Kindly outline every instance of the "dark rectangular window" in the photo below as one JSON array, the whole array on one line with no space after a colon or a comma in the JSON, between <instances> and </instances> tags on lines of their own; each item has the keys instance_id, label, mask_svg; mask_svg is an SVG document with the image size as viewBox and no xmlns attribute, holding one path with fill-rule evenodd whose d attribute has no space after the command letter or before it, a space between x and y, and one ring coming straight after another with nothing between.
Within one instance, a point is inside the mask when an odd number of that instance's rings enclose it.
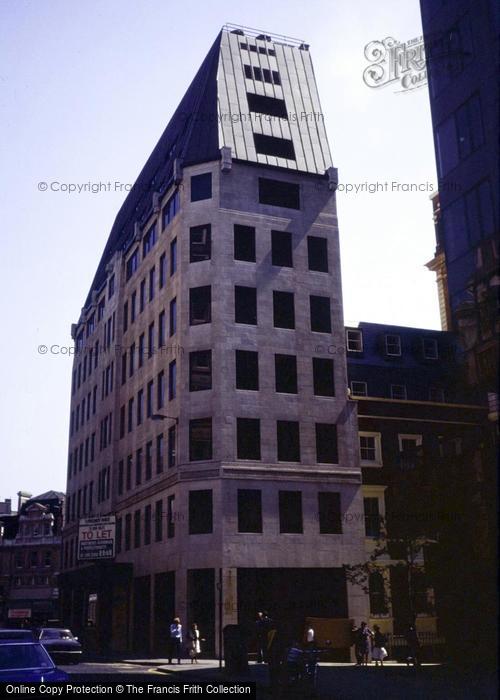
<instances>
[{"instance_id":1,"label":"dark rectangular window","mask_svg":"<svg viewBox=\"0 0 500 700\"><path fill-rule=\"evenodd\" d=\"M179 192L180 191L176 190L167 202L163 210L163 228L165 228L173 219L178 212L180 208L179 199Z\"/></svg>"},{"instance_id":2,"label":"dark rectangular window","mask_svg":"<svg viewBox=\"0 0 500 700\"><path fill-rule=\"evenodd\" d=\"M136 302L137 294L135 290L131 295L130 302L130 320L133 324L136 318Z\"/></svg>"},{"instance_id":3,"label":"dark rectangular window","mask_svg":"<svg viewBox=\"0 0 500 700\"><path fill-rule=\"evenodd\" d=\"M150 269L149 274L149 301L151 301L154 299L155 289L155 267L154 267Z\"/></svg>"},{"instance_id":4,"label":"dark rectangular window","mask_svg":"<svg viewBox=\"0 0 500 700\"><path fill-rule=\"evenodd\" d=\"M246 64L244 64L244 68L245 76L247 79L252 79L253 77L252 68L250 65Z\"/></svg>"},{"instance_id":5,"label":"dark rectangular window","mask_svg":"<svg viewBox=\"0 0 500 700\"><path fill-rule=\"evenodd\" d=\"M144 510L144 545L148 545L151 544L151 521L152 517L151 510L151 505L147 505Z\"/></svg>"},{"instance_id":6,"label":"dark rectangular window","mask_svg":"<svg viewBox=\"0 0 500 700\"><path fill-rule=\"evenodd\" d=\"M211 286L194 287L190 289L190 325L199 325L211 322Z\"/></svg>"},{"instance_id":7,"label":"dark rectangular window","mask_svg":"<svg viewBox=\"0 0 500 700\"><path fill-rule=\"evenodd\" d=\"M148 441L146 445L145 454L145 481L150 480L152 477L153 455L153 441Z\"/></svg>"},{"instance_id":8,"label":"dark rectangular window","mask_svg":"<svg viewBox=\"0 0 500 700\"><path fill-rule=\"evenodd\" d=\"M192 263L211 259L211 224L190 227L190 263Z\"/></svg>"},{"instance_id":9,"label":"dark rectangular window","mask_svg":"<svg viewBox=\"0 0 500 700\"><path fill-rule=\"evenodd\" d=\"M173 239L170 245L170 274L171 276L176 273L177 267L177 239Z\"/></svg>"},{"instance_id":10,"label":"dark rectangular window","mask_svg":"<svg viewBox=\"0 0 500 700\"><path fill-rule=\"evenodd\" d=\"M144 363L145 338L145 337L144 333L142 333L139 338L138 351L138 367L142 367Z\"/></svg>"},{"instance_id":11,"label":"dark rectangular window","mask_svg":"<svg viewBox=\"0 0 500 700\"><path fill-rule=\"evenodd\" d=\"M241 350L235 350L236 372L236 389L253 390L258 391L259 385L258 352Z\"/></svg>"},{"instance_id":12,"label":"dark rectangular window","mask_svg":"<svg viewBox=\"0 0 500 700\"><path fill-rule=\"evenodd\" d=\"M175 513L174 511L175 495L170 495L167 499L167 538L174 538L175 534Z\"/></svg>"},{"instance_id":13,"label":"dark rectangular window","mask_svg":"<svg viewBox=\"0 0 500 700\"><path fill-rule=\"evenodd\" d=\"M125 303L123 307L123 331L126 332L128 327L128 302L125 302Z\"/></svg>"},{"instance_id":14,"label":"dark rectangular window","mask_svg":"<svg viewBox=\"0 0 500 700\"><path fill-rule=\"evenodd\" d=\"M160 257L159 262L159 287L160 289L164 287L166 279L166 256L164 252Z\"/></svg>"},{"instance_id":15,"label":"dark rectangular window","mask_svg":"<svg viewBox=\"0 0 500 700\"><path fill-rule=\"evenodd\" d=\"M212 459L212 418L190 419L189 428L189 439L190 461L200 461Z\"/></svg>"},{"instance_id":16,"label":"dark rectangular window","mask_svg":"<svg viewBox=\"0 0 500 700\"><path fill-rule=\"evenodd\" d=\"M237 459L261 460L260 437L260 420L252 418L237 418Z\"/></svg>"},{"instance_id":17,"label":"dark rectangular window","mask_svg":"<svg viewBox=\"0 0 500 700\"><path fill-rule=\"evenodd\" d=\"M126 469L126 490L128 491L131 489L132 485L132 472L133 458L132 454L127 456Z\"/></svg>"},{"instance_id":18,"label":"dark rectangular window","mask_svg":"<svg viewBox=\"0 0 500 700\"><path fill-rule=\"evenodd\" d=\"M300 442L299 423L295 421L277 421L277 455L278 461L300 462Z\"/></svg>"},{"instance_id":19,"label":"dark rectangular window","mask_svg":"<svg viewBox=\"0 0 500 700\"><path fill-rule=\"evenodd\" d=\"M286 119L288 119L288 115L285 102L284 100L252 93L247 93L247 96L249 111L260 114L264 114Z\"/></svg>"},{"instance_id":20,"label":"dark rectangular window","mask_svg":"<svg viewBox=\"0 0 500 700\"><path fill-rule=\"evenodd\" d=\"M148 330L148 358L151 358L153 356L155 348L154 339L154 322L149 325Z\"/></svg>"},{"instance_id":21,"label":"dark rectangular window","mask_svg":"<svg viewBox=\"0 0 500 700\"><path fill-rule=\"evenodd\" d=\"M327 246L328 242L326 238L311 236L307 236L308 250L308 264L309 270L313 271L328 272L328 248Z\"/></svg>"},{"instance_id":22,"label":"dark rectangular window","mask_svg":"<svg viewBox=\"0 0 500 700\"><path fill-rule=\"evenodd\" d=\"M316 454L318 463L323 463L334 464L338 463L337 432L337 426L334 424L320 423L316 423Z\"/></svg>"},{"instance_id":23,"label":"dark rectangular window","mask_svg":"<svg viewBox=\"0 0 500 700\"><path fill-rule=\"evenodd\" d=\"M117 516L116 521L116 552L117 554L121 553L122 549L122 518Z\"/></svg>"},{"instance_id":24,"label":"dark rectangular window","mask_svg":"<svg viewBox=\"0 0 500 700\"><path fill-rule=\"evenodd\" d=\"M378 538L380 535L380 524L379 501L376 497L363 498L364 503L365 525L365 533L367 537L373 537Z\"/></svg>"},{"instance_id":25,"label":"dark rectangular window","mask_svg":"<svg viewBox=\"0 0 500 700\"><path fill-rule=\"evenodd\" d=\"M169 363L169 385L168 389L169 395L169 401L174 399L176 396L176 361L174 360Z\"/></svg>"},{"instance_id":26,"label":"dark rectangular window","mask_svg":"<svg viewBox=\"0 0 500 700\"><path fill-rule=\"evenodd\" d=\"M128 281L136 271L138 266L139 252L139 248L136 248L127 261L126 266L126 280Z\"/></svg>"},{"instance_id":27,"label":"dark rectangular window","mask_svg":"<svg viewBox=\"0 0 500 700\"><path fill-rule=\"evenodd\" d=\"M164 407L165 399L165 375L163 370L157 375L157 409L160 409Z\"/></svg>"},{"instance_id":28,"label":"dark rectangular window","mask_svg":"<svg viewBox=\"0 0 500 700\"><path fill-rule=\"evenodd\" d=\"M319 530L320 534L342 534L341 502L340 497L340 493L336 492L318 492L318 506Z\"/></svg>"},{"instance_id":29,"label":"dark rectangular window","mask_svg":"<svg viewBox=\"0 0 500 700\"><path fill-rule=\"evenodd\" d=\"M293 329L295 328L294 297L293 292L273 291L273 319L274 327L280 328Z\"/></svg>"},{"instance_id":30,"label":"dark rectangular window","mask_svg":"<svg viewBox=\"0 0 500 700\"><path fill-rule=\"evenodd\" d=\"M146 301L146 280L145 278L141 281L140 285L139 302L139 311L141 312L144 310Z\"/></svg>"},{"instance_id":31,"label":"dark rectangular window","mask_svg":"<svg viewBox=\"0 0 500 700\"><path fill-rule=\"evenodd\" d=\"M268 155L293 160L295 160L295 153L292 140L261 134L254 133L254 142L256 150L258 154Z\"/></svg>"},{"instance_id":32,"label":"dark rectangular window","mask_svg":"<svg viewBox=\"0 0 500 700\"><path fill-rule=\"evenodd\" d=\"M193 391L207 390L212 388L212 355L211 350L204 350L200 351L190 352L189 356L190 360L189 389Z\"/></svg>"},{"instance_id":33,"label":"dark rectangular window","mask_svg":"<svg viewBox=\"0 0 500 700\"><path fill-rule=\"evenodd\" d=\"M134 371L135 351L135 343L132 343L129 350L129 377L133 376Z\"/></svg>"},{"instance_id":34,"label":"dark rectangular window","mask_svg":"<svg viewBox=\"0 0 500 700\"><path fill-rule=\"evenodd\" d=\"M257 291L255 287L251 287L235 286L235 322L244 324L253 325L257 325Z\"/></svg>"},{"instance_id":35,"label":"dark rectangular window","mask_svg":"<svg viewBox=\"0 0 500 700\"><path fill-rule=\"evenodd\" d=\"M189 534L208 534L213 532L213 515L212 490L193 490L189 492Z\"/></svg>"},{"instance_id":36,"label":"dark rectangular window","mask_svg":"<svg viewBox=\"0 0 500 700\"><path fill-rule=\"evenodd\" d=\"M177 306L176 301L176 297L170 301L169 310L169 335L172 336L176 333L176 323L177 317L176 310Z\"/></svg>"},{"instance_id":37,"label":"dark rectangular window","mask_svg":"<svg viewBox=\"0 0 500 700\"><path fill-rule=\"evenodd\" d=\"M134 548L139 548L141 544L141 511L137 509L134 513Z\"/></svg>"},{"instance_id":38,"label":"dark rectangular window","mask_svg":"<svg viewBox=\"0 0 500 700\"><path fill-rule=\"evenodd\" d=\"M292 235L289 231L271 231L272 253L272 265L284 267L293 267Z\"/></svg>"},{"instance_id":39,"label":"dark rectangular window","mask_svg":"<svg viewBox=\"0 0 500 700\"><path fill-rule=\"evenodd\" d=\"M146 400L146 414L148 418L151 418L153 412L153 408L154 400L153 402L154 392L154 380L150 380L147 385Z\"/></svg>"},{"instance_id":40,"label":"dark rectangular window","mask_svg":"<svg viewBox=\"0 0 500 700\"><path fill-rule=\"evenodd\" d=\"M161 542L163 537L163 500L158 500L155 504L155 542Z\"/></svg>"},{"instance_id":41,"label":"dark rectangular window","mask_svg":"<svg viewBox=\"0 0 500 700\"><path fill-rule=\"evenodd\" d=\"M318 396L335 396L334 370L334 360L327 358L313 358L313 380L314 394Z\"/></svg>"},{"instance_id":42,"label":"dark rectangular window","mask_svg":"<svg viewBox=\"0 0 500 700\"><path fill-rule=\"evenodd\" d=\"M144 394L143 389L140 389L137 395L137 414L136 421L137 425L141 425L143 418L143 398Z\"/></svg>"},{"instance_id":43,"label":"dark rectangular window","mask_svg":"<svg viewBox=\"0 0 500 700\"><path fill-rule=\"evenodd\" d=\"M138 448L136 452L136 486L140 485L142 482L142 448Z\"/></svg>"},{"instance_id":44,"label":"dark rectangular window","mask_svg":"<svg viewBox=\"0 0 500 700\"><path fill-rule=\"evenodd\" d=\"M131 432L133 429L133 414L134 404L134 400L133 396L130 400L129 398L128 407L128 432Z\"/></svg>"},{"instance_id":45,"label":"dark rectangular window","mask_svg":"<svg viewBox=\"0 0 500 700\"><path fill-rule=\"evenodd\" d=\"M310 306L311 330L316 332L331 333L330 297L325 297L310 295Z\"/></svg>"},{"instance_id":46,"label":"dark rectangular window","mask_svg":"<svg viewBox=\"0 0 500 700\"><path fill-rule=\"evenodd\" d=\"M212 175L210 172L197 175L191 177L191 202L209 199L212 197Z\"/></svg>"},{"instance_id":47,"label":"dark rectangular window","mask_svg":"<svg viewBox=\"0 0 500 700\"><path fill-rule=\"evenodd\" d=\"M168 467L170 468L175 466L176 462L176 425L169 427L168 434Z\"/></svg>"},{"instance_id":48,"label":"dark rectangular window","mask_svg":"<svg viewBox=\"0 0 500 700\"><path fill-rule=\"evenodd\" d=\"M129 512L125 517L125 532L124 541L125 539L124 545L125 551L129 551L131 547L131 523L132 517Z\"/></svg>"},{"instance_id":49,"label":"dark rectangular window","mask_svg":"<svg viewBox=\"0 0 500 700\"><path fill-rule=\"evenodd\" d=\"M262 495L261 490L253 489L238 489L237 494L238 520L238 532L245 533L260 533L263 531L262 526Z\"/></svg>"},{"instance_id":50,"label":"dark rectangular window","mask_svg":"<svg viewBox=\"0 0 500 700\"><path fill-rule=\"evenodd\" d=\"M302 508L302 493L299 491L279 491L279 509L280 533L303 533Z\"/></svg>"},{"instance_id":51,"label":"dark rectangular window","mask_svg":"<svg viewBox=\"0 0 500 700\"><path fill-rule=\"evenodd\" d=\"M158 347L160 348L165 345L166 326L165 315L165 311L161 311L159 315L158 324Z\"/></svg>"},{"instance_id":52,"label":"dark rectangular window","mask_svg":"<svg viewBox=\"0 0 500 700\"><path fill-rule=\"evenodd\" d=\"M164 438L162 433L157 436L156 441L156 473L159 474L163 471L164 457Z\"/></svg>"},{"instance_id":53,"label":"dark rectangular window","mask_svg":"<svg viewBox=\"0 0 500 700\"><path fill-rule=\"evenodd\" d=\"M121 495L123 494L124 484L124 464L123 460L120 460L118 467L118 494Z\"/></svg>"},{"instance_id":54,"label":"dark rectangular window","mask_svg":"<svg viewBox=\"0 0 500 700\"><path fill-rule=\"evenodd\" d=\"M300 189L298 184L288 182L284 181L265 178L259 178L259 203L269 205L300 210Z\"/></svg>"},{"instance_id":55,"label":"dark rectangular window","mask_svg":"<svg viewBox=\"0 0 500 700\"><path fill-rule=\"evenodd\" d=\"M242 261L255 262L256 258L255 229L254 227L234 224L234 259Z\"/></svg>"},{"instance_id":56,"label":"dark rectangular window","mask_svg":"<svg viewBox=\"0 0 500 700\"><path fill-rule=\"evenodd\" d=\"M143 241L143 258L147 255L152 248L156 242L157 238L157 231L156 224L153 224L144 236Z\"/></svg>"},{"instance_id":57,"label":"dark rectangular window","mask_svg":"<svg viewBox=\"0 0 500 700\"><path fill-rule=\"evenodd\" d=\"M292 355L275 354L275 392L296 394L298 392L297 385L297 361L296 356Z\"/></svg>"}]
</instances>

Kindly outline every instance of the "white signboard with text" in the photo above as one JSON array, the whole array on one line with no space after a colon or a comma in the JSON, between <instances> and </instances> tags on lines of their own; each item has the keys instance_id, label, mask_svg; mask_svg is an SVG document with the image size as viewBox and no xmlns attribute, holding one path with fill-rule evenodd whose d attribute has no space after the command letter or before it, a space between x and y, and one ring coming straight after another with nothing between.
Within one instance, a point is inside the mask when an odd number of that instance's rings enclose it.
<instances>
[{"instance_id":1,"label":"white signboard with text","mask_svg":"<svg viewBox=\"0 0 500 700\"><path fill-rule=\"evenodd\" d=\"M115 555L115 516L104 516L82 519L79 522L78 547L78 560L95 560L112 559Z\"/></svg>"}]
</instances>

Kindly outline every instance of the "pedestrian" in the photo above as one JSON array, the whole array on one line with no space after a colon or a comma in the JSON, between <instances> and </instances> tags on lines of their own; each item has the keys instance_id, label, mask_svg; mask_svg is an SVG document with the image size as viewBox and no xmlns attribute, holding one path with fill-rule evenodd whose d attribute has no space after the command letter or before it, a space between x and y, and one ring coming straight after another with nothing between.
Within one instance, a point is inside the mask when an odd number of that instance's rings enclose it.
<instances>
[{"instance_id":1,"label":"pedestrian","mask_svg":"<svg viewBox=\"0 0 500 700\"><path fill-rule=\"evenodd\" d=\"M407 631L406 635L406 639L408 647L408 651L407 664L409 666L411 662L417 668L420 664L419 660L420 652L420 645L415 627L413 624L410 624Z\"/></svg>"},{"instance_id":2,"label":"pedestrian","mask_svg":"<svg viewBox=\"0 0 500 700\"><path fill-rule=\"evenodd\" d=\"M188 654L191 659L191 663L198 663L197 657L201 654L201 642L206 640L201 638L200 632L196 623L193 623L189 631L188 635L189 643L188 650Z\"/></svg>"},{"instance_id":3,"label":"pedestrian","mask_svg":"<svg viewBox=\"0 0 500 700\"><path fill-rule=\"evenodd\" d=\"M267 635L266 648L265 655L268 666L269 674L269 685L272 698L276 700L283 697L284 666L287 652L286 641L283 633L269 617L269 627Z\"/></svg>"},{"instance_id":4,"label":"pedestrian","mask_svg":"<svg viewBox=\"0 0 500 700\"><path fill-rule=\"evenodd\" d=\"M371 647L371 642L373 637L373 633L369 628L366 622L362 621L360 627L358 631L359 638L358 643L358 649L360 660L360 665L368 665L368 659Z\"/></svg>"},{"instance_id":5,"label":"pedestrian","mask_svg":"<svg viewBox=\"0 0 500 700\"><path fill-rule=\"evenodd\" d=\"M372 652L372 658L375 662L375 666L379 665L383 668L383 661L388 655L385 647L387 643L386 636L380 631L380 627L378 625L374 625L374 630Z\"/></svg>"},{"instance_id":6,"label":"pedestrian","mask_svg":"<svg viewBox=\"0 0 500 700\"><path fill-rule=\"evenodd\" d=\"M257 614L257 618L255 623L256 629L257 651L257 663L263 663L265 656L265 652L267 641L267 627L264 612L260 611Z\"/></svg>"},{"instance_id":7,"label":"pedestrian","mask_svg":"<svg viewBox=\"0 0 500 700\"><path fill-rule=\"evenodd\" d=\"M176 657L179 665L181 662L182 628L180 618L175 617L172 622L170 626L170 636L169 659L169 664L173 663L171 658Z\"/></svg>"}]
</instances>

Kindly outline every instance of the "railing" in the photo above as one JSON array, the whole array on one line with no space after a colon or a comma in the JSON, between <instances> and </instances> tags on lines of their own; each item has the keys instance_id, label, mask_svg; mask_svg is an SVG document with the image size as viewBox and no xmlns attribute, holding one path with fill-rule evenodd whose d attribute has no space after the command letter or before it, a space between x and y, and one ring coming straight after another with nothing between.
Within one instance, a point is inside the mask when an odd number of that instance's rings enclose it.
<instances>
[{"instance_id":1,"label":"railing","mask_svg":"<svg viewBox=\"0 0 500 700\"><path fill-rule=\"evenodd\" d=\"M419 652L419 661L441 661L445 659L446 642L444 637L432 632L418 632ZM390 658L397 661L405 661L409 655L409 649L407 640L405 635L387 634L387 645Z\"/></svg>"}]
</instances>

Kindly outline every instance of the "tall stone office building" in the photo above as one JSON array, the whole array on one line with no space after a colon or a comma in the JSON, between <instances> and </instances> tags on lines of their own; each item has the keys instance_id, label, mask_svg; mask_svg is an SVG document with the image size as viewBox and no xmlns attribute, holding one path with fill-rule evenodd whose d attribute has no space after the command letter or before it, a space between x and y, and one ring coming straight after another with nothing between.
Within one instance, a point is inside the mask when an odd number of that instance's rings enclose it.
<instances>
[{"instance_id":1,"label":"tall stone office building","mask_svg":"<svg viewBox=\"0 0 500 700\"><path fill-rule=\"evenodd\" d=\"M298 628L306 615L362 619L369 613L365 594L346 584L342 564L364 560L364 526L356 417L348 400L335 189L336 184L308 44L226 26L217 38L119 212L73 335L78 352L74 360L62 584L63 618L99 648L164 650L171 616L178 614L184 623L197 622L207 640L207 652L217 649L221 626L234 623L251 626L260 608ZM116 555L112 563L77 561L78 520L89 515L116 515Z\"/></svg>"}]
</instances>

